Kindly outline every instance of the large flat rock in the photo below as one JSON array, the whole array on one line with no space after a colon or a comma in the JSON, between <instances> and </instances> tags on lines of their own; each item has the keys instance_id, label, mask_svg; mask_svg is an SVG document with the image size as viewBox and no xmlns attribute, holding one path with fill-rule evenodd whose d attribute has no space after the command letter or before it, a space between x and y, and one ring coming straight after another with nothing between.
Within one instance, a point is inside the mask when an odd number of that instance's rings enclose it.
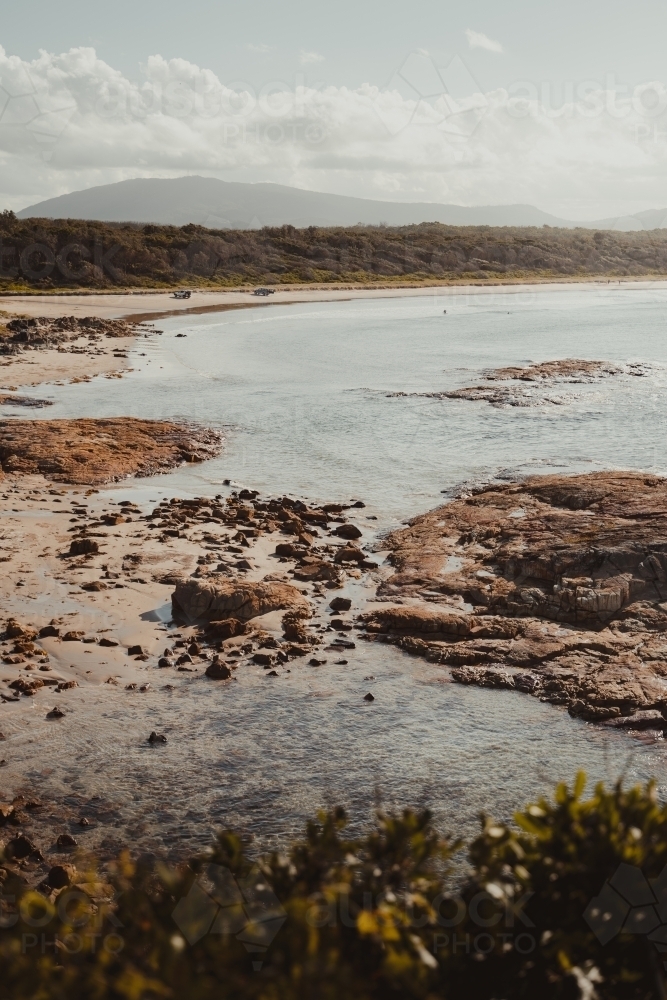
<instances>
[{"instance_id":1,"label":"large flat rock","mask_svg":"<svg viewBox=\"0 0 667 1000\"><path fill-rule=\"evenodd\" d=\"M396 571L380 588L379 596L401 602L365 616L370 633L383 633L416 653L453 667L456 681L519 688L565 706L574 714L599 719L652 707L667 711L667 492L666 479L638 473L615 472L573 476L533 477L521 483L490 486L414 519L407 527L389 535L388 544Z\"/></svg>"},{"instance_id":2,"label":"large flat rock","mask_svg":"<svg viewBox=\"0 0 667 1000\"><path fill-rule=\"evenodd\" d=\"M205 428L171 422L119 417L95 419L91 418L53 420L0 420L0 467L3 473L38 473L53 481L94 486L132 476L146 476L166 471L184 462L197 462L213 457L221 450L222 438L218 432Z\"/></svg>"},{"instance_id":3,"label":"large flat rock","mask_svg":"<svg viewBox=\"0 0 667 1000\"><path fill-rule=\"evenodd\" d=\"M216 583L209 580L188 579L176 585L172 598L173 607L192 620L220 620L230 616L245 621L278 610L301 610L307 618L310 614L308 601L298 589L290 584L264 581L256 582L222 581Z\"/></svg>"}]
</instances>

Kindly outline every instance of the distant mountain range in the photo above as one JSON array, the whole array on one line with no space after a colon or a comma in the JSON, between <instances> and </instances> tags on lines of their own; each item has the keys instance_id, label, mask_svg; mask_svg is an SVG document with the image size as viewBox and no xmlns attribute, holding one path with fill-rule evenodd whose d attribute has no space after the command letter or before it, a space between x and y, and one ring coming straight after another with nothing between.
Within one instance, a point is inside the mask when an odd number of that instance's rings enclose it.
<instances>
[{"instance_id":1,"label":"distant mountain range","mask_svg":"<svg viewBox=\"0 0 667 1000\"><path fill-rule=\"evenodd\" d=\"M401 226L426 222L436 222L459 226L544 226L625 231L667 228L667 209L646 211L630 216L587 222L563 220L529 205L508 205L469 207L431 203L404 203L379 201L315 192L269 183L240 183L196 176L185 176L177 179L135 179L74 192L37 203L16 213L22 219L34 217L162 224L180 226L192 223L210 228L251 229L289 224L295 227L373 225Z\"/></svg>"}]
</instances>

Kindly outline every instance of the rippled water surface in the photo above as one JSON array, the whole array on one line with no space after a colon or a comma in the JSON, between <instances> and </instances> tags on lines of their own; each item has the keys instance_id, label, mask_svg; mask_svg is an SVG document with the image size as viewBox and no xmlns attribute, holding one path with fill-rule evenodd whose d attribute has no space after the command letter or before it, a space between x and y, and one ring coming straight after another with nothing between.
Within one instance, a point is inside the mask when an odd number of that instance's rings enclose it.
<instances>
[{"instance_id":1,"label":"rippled water surface","mask_svg":"<svg viewBox=\"0 0 667 1000\"><path fill-rule=\"evenodd\" d=\"M142 340L131 356L135 371L123 378L48 389L56 403L44 416L117 415L185 417L224 428L228 442L220 459L122 490L140 500L168 493L218 493L225 478L266 493L288 493L320 500L363 498L381 531L439 502L463 483L552 471L635 468L667 473L667 291L654 286L603 286L302 305L273 305L159 322L162 336ZM655 777L667 790L667 762L662 742L647 743L572 720L564 712L517 693L466 688L448 683L444 671L389 648L360 642L347 667L295 668L290 677L268 683L263 671L250 669L233 686L185 682L177 691L137 697L106 688L71 692L80 722L64 743L60 729L43 723L36 705L13 741L11 769L43 787L43 794L102 795L120 835L151 846L203 843L211 830L226 823L253 831L263 843L283 840L322 804L343 801L362 822L376 802L392 805L429 801L443 826L472 832L480 809L506 817L522 802L584 766L593 777ZM644 376L625 373L596 382L549 387L557 402L544 402L544 387L527 385L535 405L495 408L485 403L419 395L477 384L484 369L564 357L643 363ZM171 734L159 753L141 741L148 723ZM370 685L377 699L371 706L361 700Z\"/></svg>"}]
</instances>

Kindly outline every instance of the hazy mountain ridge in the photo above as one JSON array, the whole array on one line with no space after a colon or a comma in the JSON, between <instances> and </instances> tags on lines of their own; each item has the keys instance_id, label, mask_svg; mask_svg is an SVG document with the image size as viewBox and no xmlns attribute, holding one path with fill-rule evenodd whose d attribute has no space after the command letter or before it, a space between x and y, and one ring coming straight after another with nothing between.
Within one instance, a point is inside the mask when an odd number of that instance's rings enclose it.
<instances>
[{"instance_id":1,"label":"hazy mountain ridge","mask_svg":"<svg viewBox=\"0 0 667 1000\"><path fill-rule=\"evenodd\" d=\"M37 203L17 213L19 218L53 218L145 223L180 226L191 223L213 229L257 229L267 226L293 225L297 228L366 225L404 226L430 222L459 226L549 226L567 228L607 229L625 231L667 227L667 209L651 210L632 216L583 223L560 219L533 206L520 204L470 207L432 203L406 203L379 201L315 192L274 184L248 184L194 176L172 179L134 179L74 192Z\"/></svg>"}]
</instances>

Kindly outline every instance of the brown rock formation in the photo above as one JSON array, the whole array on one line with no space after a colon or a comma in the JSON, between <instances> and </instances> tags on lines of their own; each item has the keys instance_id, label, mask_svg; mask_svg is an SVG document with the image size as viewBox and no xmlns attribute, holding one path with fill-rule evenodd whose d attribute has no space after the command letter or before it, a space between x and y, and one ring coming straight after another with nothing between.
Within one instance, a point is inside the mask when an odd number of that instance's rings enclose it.
<instances>
[{"instance_id":1,"label":"brown rock formation","mask_svg":"<svg viewBox=\"0 0 667 1000\"><path fill-rule=\"evenodd\" d=\"M418 396L437 399L461 399L487 402L494 407L530 407L548 404L561 405L567 402L570 397L553 391L568 384L590 383L617 376L645 376L649 370L646 365L638 364L619 365L609 362L569 358L522 366L514 366L490 370L483 373L486 384L467 386L453 390L418 393L392 392L388 396Z\"/></svg>"},{"instance_id":2,"label":"brown rock formation","mask_svg":"<svg viewBox=\"0 0 667 1000\"><path fill-rule=\"evenodd\" d=\"M628 714L636 709L667 708L667 480L637 473L596 473L591 475L535 477L517 485L492 486L417 518L387 539L396 572L380 589L380 595L421 603L383 609L366 616L369 631L382 633L412 651L453 667L455 681L516 688L568 706L572 713L595 719Z\"/></svg>"},{"instance_id":3,"label":"brown rock formation","mask_svg":"<svg viewBox=\"0 0 667 1000\"><path fill-rule=\"evenodd\" d=\"M564 381L585 381L596 380L605 376L619 374L623 369L617 364L595 360L576 359L568 358L521 366L512 366L492 370L484 373L484 377L488 380L505 380L514 379L533 382L558 379ZM636 374L644 374L638 370ZM639 366L629 366L638 369Z\"/></svg>"},{"instance_id":4,"label":"brown rock formation","mask_svg":"<svg viewBox=\"0 0 667 1000\"><path fill-rule=\"evenodd\" d=\"M0 465L3 472L39 473L54 481L75 484L96 485L135 475L147 476L165 471L185 461L204 461L220 452L222 438L213 430L168 422L119 417L116 418L37 421L17 420L0 421Z\"/></svg>"},{"instance_id":5,"label":"brown rock formation","mask_svg":"<svg viewBox=\"0 0 667 1000\"><path fill-rule=\"evenodd\" d=\"M82 337L86 337L90 340L98 340L103 336L115 338L132 337L138 332L136 324L120 320L107 320L94 317L78 317L71 316L55 318L42 317L20 318L9 321L0 336L0 354L15 354L23 351L57 347Z\"/></svg>"},{"instance_id":6,"label":"brown rock formation","mask_svg":"<svg viewBox=\"0 0 667 1000\"><path fill-rule=\"evenodd\" d=\"M303 609L307 617L309 605L302 593L290 584L264 581L256 582L223 581L218 582L193 578L178 583L172 596L172 603L176 611L180 611L189 619L219 620L230 617L245 621L272 611L287 609Z\"/></svg>"}]
</instances>

